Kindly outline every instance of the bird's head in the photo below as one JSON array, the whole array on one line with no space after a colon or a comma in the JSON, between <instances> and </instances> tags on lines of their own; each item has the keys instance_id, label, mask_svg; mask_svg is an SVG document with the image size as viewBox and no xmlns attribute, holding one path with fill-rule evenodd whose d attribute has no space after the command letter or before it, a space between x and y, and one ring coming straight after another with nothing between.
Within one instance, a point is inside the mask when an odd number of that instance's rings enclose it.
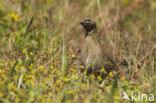
<instances>
[{"instance_id":1,"label":"bird's head","mask_svg":"<svg viewBox=\"0 0 156 103\"><path fill-rule=\"evenodd\" d=\"M86 18L81 21L80 22L81 25L85 28L86 32L87 35L90 31L91 31L95 29L96 29L96 24L94 20L90 17L88 17Z\"/></svg>"}]
</instances>

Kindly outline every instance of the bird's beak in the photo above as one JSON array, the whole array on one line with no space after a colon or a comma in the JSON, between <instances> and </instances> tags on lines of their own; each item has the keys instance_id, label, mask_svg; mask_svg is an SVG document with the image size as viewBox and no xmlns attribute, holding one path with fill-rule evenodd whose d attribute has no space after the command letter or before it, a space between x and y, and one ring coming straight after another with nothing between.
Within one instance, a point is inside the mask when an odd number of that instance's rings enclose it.
<instances>
[{"instance_id":1,"label":"bird's beak","mask_svg":"<svg viewBox=\"0 0 156 103\"><path fill-rule=\"evenodd\" d=\"M80 21L80 24L83 25L83 21Z\"/></svg>"}]
</instances>

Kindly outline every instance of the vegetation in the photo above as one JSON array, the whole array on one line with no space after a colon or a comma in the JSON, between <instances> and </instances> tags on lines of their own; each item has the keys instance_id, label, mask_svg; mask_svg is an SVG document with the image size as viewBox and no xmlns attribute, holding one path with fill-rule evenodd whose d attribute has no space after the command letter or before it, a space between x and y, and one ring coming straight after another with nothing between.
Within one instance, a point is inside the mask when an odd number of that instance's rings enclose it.
<instances>
[{"instance_id":1,"label":"vegetation","mask_svg":"<svg viewBox=\"0 0 156 103\"><path fill-rule=\"evenodd\" d=\"M152 94L156 96L156 20L156 0L0 0L0 103L65 103L122 103L129 103L130 101L122 98L123 92L127 93L130 98L132 92L137 95L142 94ZM79 24L79 21L87 16L92 16L97 23L101 38L102 44L112 52L116 62L125 61L127 66L120 66L119 71L120 75L118 77L116 72L110 72L107 78L104 80L99 76L95 78L94 74L87 76L83 66L79 64L79 52L83 44L84 36L84 32L82 28ZM149 102L145 97L143 102ZM138 101L139 96L136 96L136 100Z\"/></svg>"}]
</instances>

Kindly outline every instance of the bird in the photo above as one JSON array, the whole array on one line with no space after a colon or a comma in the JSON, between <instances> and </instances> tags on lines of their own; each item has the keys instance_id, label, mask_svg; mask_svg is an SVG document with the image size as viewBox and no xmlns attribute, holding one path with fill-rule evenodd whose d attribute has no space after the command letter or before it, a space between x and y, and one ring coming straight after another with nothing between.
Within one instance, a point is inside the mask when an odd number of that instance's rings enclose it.
<instances>
[{"instance_id":1,"label":"bird","mask_svg":"<svg viewBox=\"0 0 156 103\"><path fill-rule=\"evenodd\" d=\"M100 72L103 67L107 75L110 71L115 70L119 69L118 68L114 60L113 59L104 48L103 48L99 38L99 33L97 29L96 22L91 18L93 17L87 17L85 18L84 19L80 21L80 25L82 25L82 26L85 30L85 38L82 49L81 48L80 59L81 64L85 67L87 71L87 75L92 74L90 73L94 73L96 77L97 76L101 74Z\"/></svg>"}]
</instances>

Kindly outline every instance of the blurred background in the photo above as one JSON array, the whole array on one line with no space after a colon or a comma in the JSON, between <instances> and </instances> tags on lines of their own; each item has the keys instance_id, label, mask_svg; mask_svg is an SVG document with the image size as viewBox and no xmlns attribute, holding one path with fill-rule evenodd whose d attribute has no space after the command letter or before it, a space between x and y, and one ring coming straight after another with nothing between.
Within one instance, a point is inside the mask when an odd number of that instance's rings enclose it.
<instances>
[{"instance_id":1,"label":"blurred background","mask_svg":"<svg viewBox=\"0 0 156 103\"><path fill-rule=\"evenodd\" d=\"M68 41L73 40L71 44L76 53L83 44L84 34L83 36L84 31L79 24L79 21L85 17L90 16L94 18L97 23L98 27L101 37L102 41L108 44L113 50L114 54L119 53L120 55L120 48L124 48L128 53L128 48L131 52L133 48L134 50L139 40L142 44L142 48L145 44L145 48L140 49L147 49L139 52L144 52L144 53L150 49L156 38L154 34L156 34L156 22L155 18L156 14L156 4L154 0L146 1L148 0L138 0L134 1L126 0L95 0L91 1L87 0L78 0L80 1L72 0L63 1L57 0L58 1L50 0L29 0L25 1L21 0L7 0L3 1L0 1L0 16L1 20L0 25L1 32L0 30L1 40L1 45L5 43L7 38L10 34L15 35L21 34L19 40L12 41L18 45L14 45L7 49L8 53L12 48L17 48L20 50L27 48L28 49L38 50L45 45L45 48L52 47L53 43L53 38L61 38L61 34L64 32ZM34 17L32 26L28 32L26 38L23 38L22 34L25 34L26 30L31 19L31 17ZM2 48L4 49L7 47L3 45ZM17 39L16 35L14 39ZM57 45L56 50L58 49Z\"/></svg>"},{"instance_id":2,"label":"blurred background","mask_svg":"<svg viewBox=\"0 0 156 103\"><path fill-rule=\"evenodd\" d=\"M118 98L119 91L117 91L113 98L107 98L107 95L102 94L100 91L98 82L94 81L96 83L88 84L86 77L83 82L76 81L72 78L77 78L82 79L79 72L78 72L80 65L76 64L78 60L80 51L84 41L84 29L79 24L80 20L86 17L91 16L96 21L103 46L112 52L114 59L118 62L123 60L130 66L120 70L123 77L119 86L120 88L126 88L126 90L135 89L139 86L142 88L137 91L145 90L148 93L154 92L155 84L153 84L156 78L154 80L156 65L156 18L156 0L0 0L0 75L0 83L1 87L0 92L0 102L24 102L28 100L30 102L63 102L67 101L72 102L80 101L78 102L90 101L94 102L103 101L112 102L113 100L121 102L120 96ZM68 75L67 78L60 77L63 59L65 62L65 68L67 68ZM109 92L112 79L109 79L107 85L109 90L101 90L106 94L112 94ZM67 47L67 54L62 54L63 46ZM61 44L65 38L65 45ZM133 80L133 86L129 83ZM81 85L78 88L76 84ZM27 95L22 94L24 91ZM55 101L54 98L58 98Z\"/></svg>"}]
</instances>

